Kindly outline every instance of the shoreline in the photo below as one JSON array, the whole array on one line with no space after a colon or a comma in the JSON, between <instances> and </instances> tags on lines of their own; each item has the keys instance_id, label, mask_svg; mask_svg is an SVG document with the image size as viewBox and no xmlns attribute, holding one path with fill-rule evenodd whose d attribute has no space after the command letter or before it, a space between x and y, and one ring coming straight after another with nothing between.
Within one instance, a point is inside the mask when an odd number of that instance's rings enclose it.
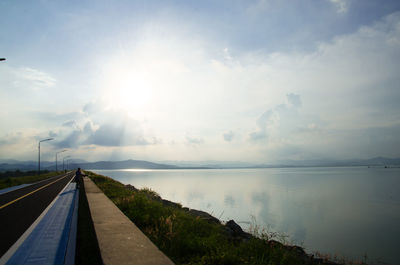
<instances>
[{"instance_id":1,"label":"shoreline","mask_svg":"<svg viewBox=\"0 0 400 265\"><path fill-rule=\"evenodd\" d=\"M179 203L174 202L163 198L155 191L148 189L156 194L151 198L158 201L159 201L165 206L169 207L180 208L197 218L200 218L210 223L214 223L219 225L224 226L228 234L231 238L231 240L236 240L245 241L253 239L262 238L264 235L255 235L250 232L244 231L240 225L236 221L232 219L226 222L222 221L209 213L205 211L195 209L183 206ZM316 258L314 254L310 254L305 251L304 248L294 244L295 245L284 243L278 240L273 239L269 239L268 242L279 247L284 248L290 251L293 250L305 261L310 260L309 264L334 265L339 265L342 263L333 262L326 258L317 257ZM124 184L125 188L131 191L138 192L141 190L130 184ZM268 234L268 238L276 238L273 236Z\"/></svg>"},{"instance_id":2,"label":"shoreline","mask_svg":"<svg viewBox=\"0 0 400 265\"><path fill-rule=\"evenodd\" d=\"M261 256L265 256L274 253L274 258L278 257L277 261L288 259L288 258L297 264L352 264L344 259L336 259L332 262L332 257L325 255L312 254L306 253L304 249L299 246L282 243L273 239L267 234L254 235L244 231L234 220L230 220L225 223L207 212L185 207L178 203L163 199L156 192L149 189L138 189L129 184L125 185L109 177L103 176L90 172L90 177L109 198L167 255L178 264L186 262L179 262L184 258L179 255L175 257L169 246L174 244L174 239L184 236L180 234L183 231L187 233L195 233L204 229L215 230L213 235L211 231L206 231L208 237L219 237L222 243L239 249L246 248L253 244L257 244L257 255L264 251ZM214 247L220 248L215 242L203 237L202 233L195 235L190 239L202 241L203 247L207 250ZM190 222L195 224L190 224L191 229L189 230L180 223L189 218ZM116 195L116 186L119 186L119 192L127 194L120 196ZM210 258L209 256L215 255L206 252L202 258ZM108 192L107 185L113 186L113 192ZM240 254L228 253L236 258L244 258L242 257L235 257ZM157 215L159 212L166 212L166 215ZM194 258L199 259L198 255L193 254ZM218 250L219 251L231 252L231 250ZM139 209L138 204L140 204L143 209ZM166 222L168 227L162 227ZM166 230L164 235L160 230ZM150 208L147 212L143 208ZM192 264L204 264L196 262ZM186 256L187 253L180 253Z\"/></svg>"}]
</instances>

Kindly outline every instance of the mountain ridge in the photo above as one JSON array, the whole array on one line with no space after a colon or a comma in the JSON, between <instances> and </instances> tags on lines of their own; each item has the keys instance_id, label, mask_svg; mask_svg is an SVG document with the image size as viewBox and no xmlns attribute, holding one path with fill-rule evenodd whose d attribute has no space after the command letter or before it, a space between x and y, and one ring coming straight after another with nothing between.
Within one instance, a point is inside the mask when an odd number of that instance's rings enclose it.
<instances>
[{"instance_id":1,"label":"mountain ridge","mask_svg":"<svg viewBox=\"0 0 400 265\"><path fill-rule=\"evenodd\" d=\"M210 160L206 161L178 161L152 162L144 160L135 160L131 159L118 161L102 161L90 162L80 159L75 159L68 162L68 168L75 168L80 167L86 169L166 169L201 169L246 168L268 168L291 167L319 167L352 166L400 166L400 158L375 157L368 159L326 160L328 159L312 160L286 160L271 164L260 164L236 161L214 161ZM0 171L13 170L33 170L37 169L37 161L21 161L8 159L0 160ZM55 161L41 161L41 169L54 170L55 168ZM62 163L58 162L58 169L62 168Z\"/></svg>"}]
</instances>

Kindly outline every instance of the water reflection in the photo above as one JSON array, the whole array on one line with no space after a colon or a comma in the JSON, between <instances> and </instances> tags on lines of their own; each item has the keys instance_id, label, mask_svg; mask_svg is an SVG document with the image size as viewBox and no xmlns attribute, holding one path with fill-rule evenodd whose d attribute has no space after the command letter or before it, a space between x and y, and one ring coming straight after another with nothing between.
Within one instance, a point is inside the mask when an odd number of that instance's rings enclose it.
<instances>
[{"instance_id":1,"label":"water reflection","mask_svg":"<svg viewBox=\"0 0 400 265\"><path fill-rule=\"evenodd\" d=\"M229 194L230 195L225 195L224 202L227 207L233 208L235 205L235 200L233 196Z\"/></svg>"},{"instance_id":2,"label":"water reflection","mask_svg":"<svg viewBox=\"0 0 400 265\"><path fill-rule=\"evenodd\" d=\"M290 235L290 240L303 245L309 250L317 250L328 253L351 257L361 257L366 253L374 259L381 258L394 264L400 264L400 260L397 256L397 243L400 233L400 169L358 168L291 168L287 169L192 170L116 171L95 171L101 174L110 176L126 184L131 184L139 188L150 187L166 199L178 202L184 206L206 211L223 220L234 219L247 229L251 221L251 216L254 216L258 225L269 226L275 231L279 231Z\"/></svg>"}]
</instances>

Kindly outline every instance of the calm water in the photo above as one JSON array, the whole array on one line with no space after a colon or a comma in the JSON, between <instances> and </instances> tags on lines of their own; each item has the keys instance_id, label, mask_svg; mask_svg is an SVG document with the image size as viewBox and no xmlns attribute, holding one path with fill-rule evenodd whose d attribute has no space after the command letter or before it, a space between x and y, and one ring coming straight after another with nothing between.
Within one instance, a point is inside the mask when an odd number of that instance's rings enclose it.
<instances>
[{"instance_id":1,"label":"calm water","mask_svg":"<svg viewBox=\"0 0 400 265\"><path fill-rule=\"evenodd\" d=\"M400 229L400 168L374 168L358 167L336 168L289 168L267 169L177 170L93 170L98 173L109 176L125 184L131 184L138 188L148 187L158 192L163 198L180 203L184 206L206 211L225 221L233 219L244 228L248 228L254 216L257 224L266 227L270 230L282 232L290 236L290 240L304 247L310 252L316 251L354 258L360 258L366 254L375 264L378 260L394 264L400 264L400 249L399 245Z\"/></svg>"}]
</instances>

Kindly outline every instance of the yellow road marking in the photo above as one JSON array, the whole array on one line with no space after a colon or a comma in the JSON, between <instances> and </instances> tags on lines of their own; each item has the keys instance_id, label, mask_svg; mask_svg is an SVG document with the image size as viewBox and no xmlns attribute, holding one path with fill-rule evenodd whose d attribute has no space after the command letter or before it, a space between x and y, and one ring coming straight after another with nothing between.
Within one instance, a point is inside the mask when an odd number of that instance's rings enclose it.
<instances>
[{"instance_id":1,"label":"yellow road marking","mask_svg":"<svg viewBox=\"0 0 400 265\"><path fill-rule=\"evenodd\" d=\"M41 187L35 190L20 197L1 206L0 205L0 209L2 209L22 199L42 189L62 179L66 177L67 177L67 175L63 177L56 180Z\"/></svg>"}]
</instances>

